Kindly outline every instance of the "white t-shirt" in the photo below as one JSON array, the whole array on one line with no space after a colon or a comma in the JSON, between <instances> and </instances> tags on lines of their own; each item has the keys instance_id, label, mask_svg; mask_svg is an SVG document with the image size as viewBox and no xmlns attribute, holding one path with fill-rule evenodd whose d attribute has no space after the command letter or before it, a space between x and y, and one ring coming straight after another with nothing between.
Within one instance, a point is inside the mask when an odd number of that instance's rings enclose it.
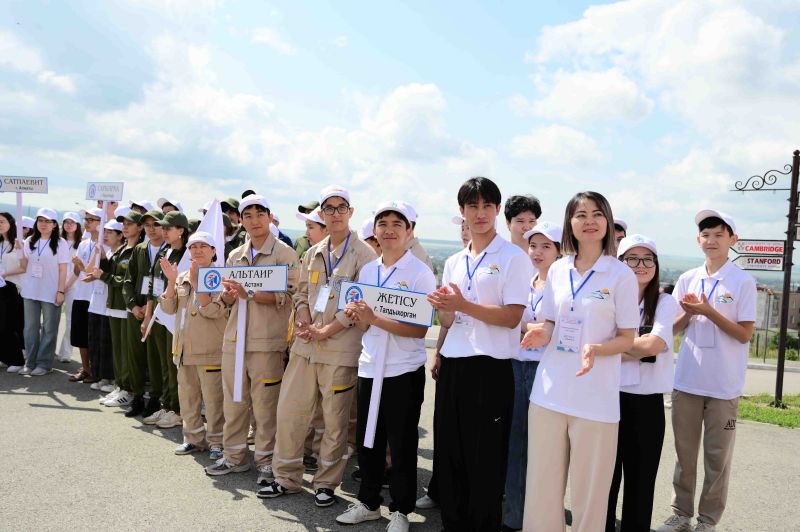
<instances>
[{"instance_id":1,"label":"white t-shirt","mask_svg":"<svg viewBox=\"0 0 800 532\"><path fill-rule=\"evenodd\" d=\"M74 247L72 241L66 240L68 248L70 261L67 268L67 273L65 286L69 286L66 291L65 296L74 301L76 290L79 288L77 279L70 287L69 284L70 280L74 277L74 267L71 261L78 253L78 249Z\"/></svg>"},{"instance_id":2,"label":"white t-shirt","mask_svg":"<svg viewBox=\"0 0 800 532\"><path fill-rule=\"evenodd\" d=\"M535 377L531 397L532 402L542 407L569 415L600 422L615 423L619 422L620 354L595 357L593 369L581 377L574 375L581 367L581 352L584 345L590 343L604 343L615 338L618 329L637 329L640 321L638 306L638 283L632 270L623 263L610 256L601 256L582 278L574 267L574 256L567 256L555 262L550 269L545 287L542 313L545 319L556 323L551 340L546 348ZM557 350L562 326L560 317L579 319L582 323L578 352L574 353ZM573 306L573 290L577 293Z\"/></svg>"},{"instance_id":3,"label":"white t-shirt","mask_svg":"<svg viewBox=\"0 0 800 532\"><path fill-rule=\"evenodd\" d=\"M53 253L49 241L39 240L31 251L29 242L32 237L28 237L24 242L22 249L25 257L28 261L27 269L23 280L21 294L23 298L55 304L55 298L58 290L59 272L59 264L65 264L69 268L70 254L67 241L59 237L57 253Z\"/></svg>"},{"instance_id":4,"label":"white t-shirt","mask_svg":"<svg viewBox=\"0 0 800 532\"><path fill-rule=\"evenodd\" d=\"M476 259L472 258L468 247L447 259L444 268L442 283L445 287L451 282L457 285L466 299L484 305L527 305L530 280L533 276L534 269L527 254L518 247L497 235L483 252ZM520 338L520 325L510 328L487 324L468 315L457 312L455 320L449 330L441 350L442 355L449 358L457 358L484 355L499 359L509 359L518 357Z\"/></svg>"},{"instance_id":5,"label":"white t-shirt","mask_svg":"<svg viewBox=\"0 0 800 532\"><path fill-rule=\"evenodd\" d=\"M674 354L673 349L673 327L679 307L670 294L660 294L657 303L652 330L649 334L660 337L666 344L665 350L656 355L656 361L652 363L629 360L622 360L622 379L621 391L634 394L664 394L672 391L673 381ZM643 304L640 304L640 312L643 312Z\"/></svg>"},{"instance_id":6,"label":"white t-shirt","mask_svg":"<svg viewBox=\"0 0 800 532\"><path fill-rule=\"evenodd\" d=\"M73 286L73 300L90 301L92 292L92 284L83 282L83 280L86 276L84 272L81 272L78 277ZM76 255L83 263L84 265L88 265L90 259L96 247L96 243L89 239L84 239L79 245ZM69 268L70 272L74 271L74 266L70 263Z\"/></svg>"},{"instance_id":7,"label":"white t-shirt","mask_svg":"<svg viewBox=\"0 0 800 532\"><path fill-rule=\"evenodd\" d=\"M725 400L733 399L741 395L745 381L749 344L740 342L722 331L712 322L704 316L696 316L690 320L679 353L675 376L674 388L683 392ZM753 278L729 261L722 268L710 277L704 265L682 274L674 289L673 296L677 302L687 293L694 293L699 296L704 289L711 305L726 318L734 322L754 322L756 317L756 284Z\"/></svg>"},{"instance_id":8,"label":"white t-shirt","mask_svg":"<svg viewBox=\"0 0 800 532\"><path fill-rule=\"evenodd\" d=\"M14 243L12 242L3 241L0 245L0 276L5 280L3 281L14 283L19 288L21 285L25 274L6 275L6 272L15 270L19 268L20 258L20 252L14 249Z\"/></svg>"},{"instance_id":9,"label":"white t-shirt","mask_svg":"<svg viewBox=\"0 0 800 532\"><path fill-rule=\"evenodd\" d=\"M89 308L89 312L99 315L107 315L108 307L107 309L108 287L102 280L95 280L89 285L91 290ZM106 249L106 257L109 258L112 254L111 250ZM99 255L95 262L95 266L99 266Z\"/></svg>"},{"instance_id":10,"label":"white t-shirt","mask_svg":"<svg viewBox=\"0 0 800 532\"><path fill-rule=\"evenodd\" d=\"M375 370L373 359L374 355L387 346L388 335L388 349L384 377L393 377L416 370L427 362L427 356L424 338L403 337L391 334L379 327L370 326L362 337L362 350L359 360L358 377L374 378ZM378 271L380 271L381 285L385 282L384 287L420 293L421 298L436 289L436 279L428 266L408 251L389 269L384 268L381 257L367 264L361 269L357 282L372 285L378 285Z\"/></svg>"},{"instance_id":11,"label":"white t-shirt","mask_svg":"<svg viewBox=\"0 0 800 532\"><path fill-rule=\"evenodd\" d=\"M545 319L542 313L542 305L544 294L544 285L537 291L533 286L534 277L529 288L529 293L528 302L523 313L522 324L533 323L543 323ZM524 348L520 346L517 359L521 361L540 361L543 355L544 347L530 348ZM524 333L526 329L523 327L520 333Z\"/></svg>"}]
</instances>

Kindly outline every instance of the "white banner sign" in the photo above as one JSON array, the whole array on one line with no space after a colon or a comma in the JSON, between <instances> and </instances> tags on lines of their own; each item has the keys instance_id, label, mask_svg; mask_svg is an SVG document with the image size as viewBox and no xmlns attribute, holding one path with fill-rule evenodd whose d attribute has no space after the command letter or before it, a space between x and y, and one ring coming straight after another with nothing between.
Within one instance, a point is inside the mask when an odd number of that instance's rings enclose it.
<instances>
[{"instance_id":1,"label":"white banner sign","mask_svg":"<svg viewBox=\"0 0 800 532\"><path fill-rule=\"evenodd\" d=\"M0 176L0 192L31 193L48 193L48 178L44 177L14 176Z\"/></svg>"},{"instance_id":2,"label":"white banner sign","mask_svg":"<svg viewBox=\"0 0 800 532\"><path fill-rule=\"evenodd\" d=\"M213 267L199 269L197 293L214 293L223 291L222 279L237 280L246 290L251 290L255 292L282 292L288 289L288 265L272 265L270 266Z\"/></svg>"},{"instance_id":3,"label":"white banner sign","mask_svg":"<svg viewBox=\"0 0 800 532\"><path fill-rule=\"evenodd\" d=\"M733 263L745 270L776 271L784 271L784 260L783 256L755 255L740 255L733 259Z\"/></svg>"},{"instance_id":4,"label":"white banner sign","mask_svg":"<svg viewBox=\"0 0 800 532\"><path fill-rule=\"evenodd\" d=\"M785 241L769 240L756 240L740 239L730 248L738 254L778 255L784 255Z\"/></svg>"},{"instance_id":5,"label":"white banner sign","mask_svg":"<svg viewBox=\"0 0 800 532\"><path fill-rule=\"evenodd\" d=\"M122 201L124 184L123 182L87 182L86 197L87 200L107 201L118 201L116 202Z\"/></svg>"},{"instance_id":6,"label":"white banner sign","mask_svg":"<svg viewBox=\"0 0 800 532\"><path fill-rule=\"evenodd\" d=\"M370 305L375 313L390 319L416 325L431 326L433 322L434 309L427 300L426 294L422 293L390 288L383 288L371 285L362 284L348 281L344 281L341 285L337 309L342 310L351 301L363 300Z\"/></svg>"}]
</instances>

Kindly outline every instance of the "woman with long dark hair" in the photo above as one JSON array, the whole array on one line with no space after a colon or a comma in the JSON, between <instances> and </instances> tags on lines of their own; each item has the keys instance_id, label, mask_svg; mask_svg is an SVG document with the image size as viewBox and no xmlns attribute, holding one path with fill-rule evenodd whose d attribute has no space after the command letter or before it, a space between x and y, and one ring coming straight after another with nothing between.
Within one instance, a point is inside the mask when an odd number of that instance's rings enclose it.
<instances>
[{"instance_id":1,"label":"woman with long dark hair","mask_svg":"<svg viewBox=\"0 0 800 532\"><path fill-rule=\"evenodd\" d=\"M10 213L0 211L0 336L3 340L4 345L0 352L0 362L8 367L7 372L12 373L18 372L24 364L23 347L24 343L23 334L23 316L24 310L23 301L19 293L20 286L25 269L20 266L20 247L17 241L17 229L15 219Z\"/></svg>"},{"instance_id":2,"label":"woman with long dark hair","mask_svg":"<svg viewBox=\"0 0 800 532\"><path fill-rule=\"evenodd\" d=\"M24 336L27 361L18 374L38 376L51 372L54 357L61 310L61 306L65 300L65 286L70 255L67 242L59 236L57 214L53 209L42 208L37 212L36 221L31 236L25 240L23 247L24 258L22 262L26 268L21 294L24 300Z\"/></svg>"},{"instance_id":3,"label":"woman with long dark hair","mask_svg":"<svg viewBox=\"0 0 800 532\"><path fill-rule=\"evenodd\" d=\"M77 289L75 285L78 279L71 264L67 272L67 279L65 287L65 300L63 306L65 320L65 330L56 353L56 359L61 363L71 362L74 349L70 339L72 324L72 309ZM75 212L67 212L62 216L61 238L67 242L71 261L78 252L78 248L82 241L83 234L81 226L81 216Z\"/></svg>"}]
</instances>

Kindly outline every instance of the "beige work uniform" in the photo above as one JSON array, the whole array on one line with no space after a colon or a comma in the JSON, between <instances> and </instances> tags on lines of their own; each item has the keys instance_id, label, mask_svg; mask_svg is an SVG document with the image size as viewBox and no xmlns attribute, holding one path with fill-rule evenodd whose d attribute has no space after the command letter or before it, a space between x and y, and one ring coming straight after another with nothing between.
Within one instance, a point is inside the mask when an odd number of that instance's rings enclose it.
<instances>
[{"instance_id":1,"label":"beige work uniform","mask_svg":"<svg viewBox=\"0 0 800 532\"><path fill-rule=\"evenodd\" d=\"M318 468L313 480L314 488L334 488L340 484L346 464L347 436L351 405L355 393L358 360L361 350L361 333L337 306L342 281L356 280L362 267L377 257L372 249L351 231L346 251L344 241L332 250L330 261L336 266L330 271L328 252L329 237L325 238L305 254L294 302L296 311L308 308L314 325L319 328L337 320L346 328L320 342L309 342L295 335L278 405L278 429L273 468L276 480L287 489L297 489L301 487L304 468L302 462L305 437L321 395L324 431L320 445ZM330 294L323 312L316 312L314 308L320 291L329 282Z\"/></svg>"},{"instance_id":2,"label":"beige work uniform","mask_svg":"<svg viewBox=\"0 0 800 532\"><path fill-rule=\"evenodd\" d=\"M256 428L254 450L256 466L270 464L275 446L276 412L284 371L283 359L287 346L287 334L292 308L292 296L295 292L299 270L296 252L270 233L260 249L253 249L250 240L230 253L227 266L249 266L288 265L288 291L275 293L275 304L262 304L252 300L247 302L247 311L242 402L233 402L233 396L237 335L238 301L233 304L224 335L222 366L225 423L223 440L225 459L234 465L242 464L247 458L247 437L250 425L250 411L251 405Z\"/></svg>"},{"instance_id":3,"label":"beige work uniform","mask_svg":"<svg viewBox=\"0 0 800 532\"><path fill-rule=\"evenodd\" d=\"M177 374L179 400L183 422L184 442L203 448L209 446L222 447L224 421L221 370L222 341L229 311L220 300L213 300L202 308L189 281L189 271L178 275L174 297L166 298L166 291L159 299L160 307L168 314L177 314L172 354L181 358ZM205 402L207 429L201 416L201 407Z\"/></svg>"}]
</instances>

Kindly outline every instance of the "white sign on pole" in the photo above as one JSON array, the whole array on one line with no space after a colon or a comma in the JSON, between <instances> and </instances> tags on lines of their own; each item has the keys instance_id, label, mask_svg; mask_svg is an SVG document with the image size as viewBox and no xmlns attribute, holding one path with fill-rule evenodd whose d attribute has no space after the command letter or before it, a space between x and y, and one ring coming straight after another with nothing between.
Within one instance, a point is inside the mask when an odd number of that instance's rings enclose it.
<instances>
[{"instance_id":1,"label":"white sign on pole","mask_svg":"<svg viewBox=\"0 0 800 532\"><path fill-rule=\"evenodd\" d=\"M338 303L338 310L342 309L352 301L363 300L370 305L375 313L390 319L415 325L432 326L434 309L427 300L426 295L422 293L345 281L341 286Z\"/></svg>"},{"instance_id":2,"label":"white sign on pole","mask_svg":"<svg viewBox=\"0 0 800 532\"><path fill-rule=\"evenodd\" d=\"M733 259L733 263L745 270L776 271L784 271L784 256L768 255L740 255Z\"/></svg>"},{"instance_id":3,"label":"white sign on pole","mask_svg":"<svg viewBox=\"0 0 800 532\"><path fill-rule=\"evenodd\" d=\"M123 182L87 182L86 197L87 200L105 201L118 201L116 202L122 201L124 184Z\"/></svg>"},{"instance_id":4,"label":"white sign on pole","mask_svg":"<svg viewBox=\"0 0 800 532\"><path fill-rule=\"evenodd\" d=\"M199 269L197 293L214 293L223 291L222 279L238 281L247 290L251 290L255 292L285 292L288 287L288 265L272 265L270 266L213 267Z\"/></svg>"},{"instance_id":5,"label":"white sign on pole","mask_svg":"<svg viewBox=\"0 0 800 532\"><path fill-rule=\"evenodd\" d=\"M738 254L778 255L784 255L785 241L771 240L756 240L740 239L730 248Z\"/></svg>"},{"instance_id":6,"label":"white sign on pole","mask_svg":"<svg viewBox=\"0 0 800 532\"><path fill-rule=\"evenodd\" d=\"M0 176L0 192L31 193L48 193L48 178L44 177L14 176Z\"/></svg>"}]
</instances>

